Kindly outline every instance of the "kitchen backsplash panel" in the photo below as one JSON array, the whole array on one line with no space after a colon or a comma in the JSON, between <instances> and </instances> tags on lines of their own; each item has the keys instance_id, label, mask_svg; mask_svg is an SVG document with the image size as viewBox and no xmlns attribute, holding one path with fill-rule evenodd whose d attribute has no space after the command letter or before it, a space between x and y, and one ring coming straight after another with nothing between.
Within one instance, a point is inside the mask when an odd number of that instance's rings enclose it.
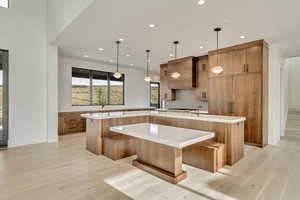
<instances>
[{"instance_id":1,"label":"kitchen backsplash panel","mask_svg":"<svg viewBox=\"0 0 300 200\"><path fill-rule=\"evenodd\" d=\"M189 108L196 109L200 107L202 107L201 110L208 110L208 103L205 101L196 100L195 89L185 89L183 90L176 90L176 100L174 101L169 101L166 103L166 107L169 108Z\"/></svg>"}]
</instances>

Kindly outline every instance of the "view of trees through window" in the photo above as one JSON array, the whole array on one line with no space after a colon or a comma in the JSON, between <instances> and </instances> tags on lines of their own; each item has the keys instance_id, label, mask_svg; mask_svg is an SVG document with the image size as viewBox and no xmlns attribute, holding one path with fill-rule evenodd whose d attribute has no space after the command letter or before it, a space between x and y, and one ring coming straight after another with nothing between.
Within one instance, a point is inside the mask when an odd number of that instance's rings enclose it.
<instances>
[{"instance_id":1,"label":"view of trees through window","mask_svg":"<svg viewBox=\"0 0 300 200\"><path fill-rule=\"evenodd\" d=\"M155 107L157 107L158 108L160 104L160 95L159 97L160 91L160 84L155 82L151 82L150 85L150 106Z\"/></svg>"},{"instance_id":2,"label":"view of trees through window","mask_svg":"<svg viewBox=\"0 0 300 200\"><path fill-rule=\"evenodd\" d=\"M72 105L120 105L124 104L124 75L119 79L113 78L113 73L76 68L72 68Z\"/></svg>"}]
</instances>

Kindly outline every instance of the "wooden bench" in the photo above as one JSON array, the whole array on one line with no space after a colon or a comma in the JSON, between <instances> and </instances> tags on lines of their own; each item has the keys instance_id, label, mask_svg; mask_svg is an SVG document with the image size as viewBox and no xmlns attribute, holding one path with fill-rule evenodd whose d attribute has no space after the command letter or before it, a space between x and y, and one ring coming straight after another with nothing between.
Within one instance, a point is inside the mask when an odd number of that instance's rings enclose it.
<instances>
[{"instance_id":1,"label":"wooden bench","mask_svg":"<svg viewBox=\"0 0 300 200\"><path fill-rule=\"evenodd\" d=\"M183 151L183 163L202 169L208 171L215 173L216 172L220 169L226 164L225 161L224 157L225 145L221 143L218 143L212 140L202 142L184 148Z\"/></svg>"},{"instance_id":2,"label":"wooden bench","mask_svg":"<svg viewBox=\"0 0 300 200\"><path fill-rule=\"evenodd\" d=\"M120 134L118 134L116 135L103 137L103 151L105 156L110 158L113 160L117 160L131 156L136 154L136 139L132 137Z\"/></svg>"}]
</instances>

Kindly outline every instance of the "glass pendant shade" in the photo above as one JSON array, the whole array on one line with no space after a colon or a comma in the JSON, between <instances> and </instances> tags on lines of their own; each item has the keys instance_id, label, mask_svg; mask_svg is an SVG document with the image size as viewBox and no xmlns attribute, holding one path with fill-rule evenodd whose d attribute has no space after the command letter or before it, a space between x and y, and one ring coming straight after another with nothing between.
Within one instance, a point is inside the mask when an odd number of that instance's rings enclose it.
<instances>
[{"instance_id":1,"label":"glass pendant shade","mask_svg":"<svg viewBox=\"0 0 300 200\"><path fill-rule=\"evenodd\" d=\"M215 66L214 68L213 66L212 72L216 74L219 74L223 72L223 70L222 66Z\"/></svg>"},{"instance_id":2,"label":"glass pendant shade","mask_svg":"<svg viewBox=\"0 0 300 200\"><path fill-rule=\"evenodd\" d=\"M150 82L151 81L151 77L149 76L147 76L143 79L147 82Z\"/></svg>"},{"instance_id":3,"label":"glass pendant shade","mask_svg":"<svg viewBox=\"0 0 300 200\"><path fill-rule=\"evenodd\" d=\"M177 79L182 75L180 73L176 72L175 72L171 74L171 77L175 79Z\"/></svg>"},{"instance_id":4,"label":"glass pendant shade","mask_svg":"<svg viewBox=\"0 0 300 200\"><path fill-rule=\"evenodd\" d=\"M118 72L115 72L113 76L117 79L121 78L122 77L122 73Z\"/></svg>"}]
</instances>

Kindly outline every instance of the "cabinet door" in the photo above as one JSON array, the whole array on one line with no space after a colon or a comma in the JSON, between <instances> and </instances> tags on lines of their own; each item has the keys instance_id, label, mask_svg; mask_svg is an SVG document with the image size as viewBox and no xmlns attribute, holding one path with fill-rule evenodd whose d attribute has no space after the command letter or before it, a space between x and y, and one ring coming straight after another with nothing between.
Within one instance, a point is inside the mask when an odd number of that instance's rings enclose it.
<instances>
[{"instance_id":1,"label":"cabinet door","mask_svg":"<svg viewBox=\"0 0 300 200\"><path fill-rule=\"evenodd\" d=\"M209 99L213 101L232 102L233 100L233 80L232 76L222 76L218 77L211 77L209 80L209 90L208 95L209 93Z\"/></svg>"},{"instance_id":2,"label":"cabinet door","mask_svg":"<svg viewBox=\"0 0 300 200\"><path fill-rule=\"evenodd\" d=\"M232 53L232 74L238 74L245 73L246 71L246 49L240 49L236 50L233 50Z\"/></svg>"},{"instance_id":3,"label":"cabinet door","mask_svg":"<svg viewBox=\"0 0 300 200\"><path fill-rule=\"evenodd\" d=\"M250 47L246 49L246 58L247 68L247 72L262 72L262 46L253 46L255 47Z\"/></svg>"},{"instance_id":4,"label":"cabinet door","mask_svg":"<svg viewBox=\"0 0 300 200\"><path fill-rule=\"evenodd\" d=\"M208 57L204 58L200 58L200 59L197 64L197 81L196 98L199 100L207 100L208 98L208 93L207 95L208 87Z\"/></svg>"},{"instance_id":5,"label":"cabinet door","mask_svg":"<svg viewBox=\"0 0 300 200\"><path fill-rule=\"evenodd\" d=\"M234 108L233 107L234 114L232 115L246 117L245 126L245 142L253 144L262 145L262 96L261 98L262 91L261 78L261 74L257 73L249 73L247 74L234 76L233 81L233 90L234 96L233 94Z\"/></svg>"},{"instance_id":6,"label":"cabinet door","mask_svg":"<svg viewBox=\"0 0 300 200\"><path fill-rule=\"evenodd\" d=\"M211 100L213 101L209 101L208 106L209 114L216 115L230 116L232 115L233 103L231 102L227 102L215 100Z\"/></svg>"}]
</instances>

